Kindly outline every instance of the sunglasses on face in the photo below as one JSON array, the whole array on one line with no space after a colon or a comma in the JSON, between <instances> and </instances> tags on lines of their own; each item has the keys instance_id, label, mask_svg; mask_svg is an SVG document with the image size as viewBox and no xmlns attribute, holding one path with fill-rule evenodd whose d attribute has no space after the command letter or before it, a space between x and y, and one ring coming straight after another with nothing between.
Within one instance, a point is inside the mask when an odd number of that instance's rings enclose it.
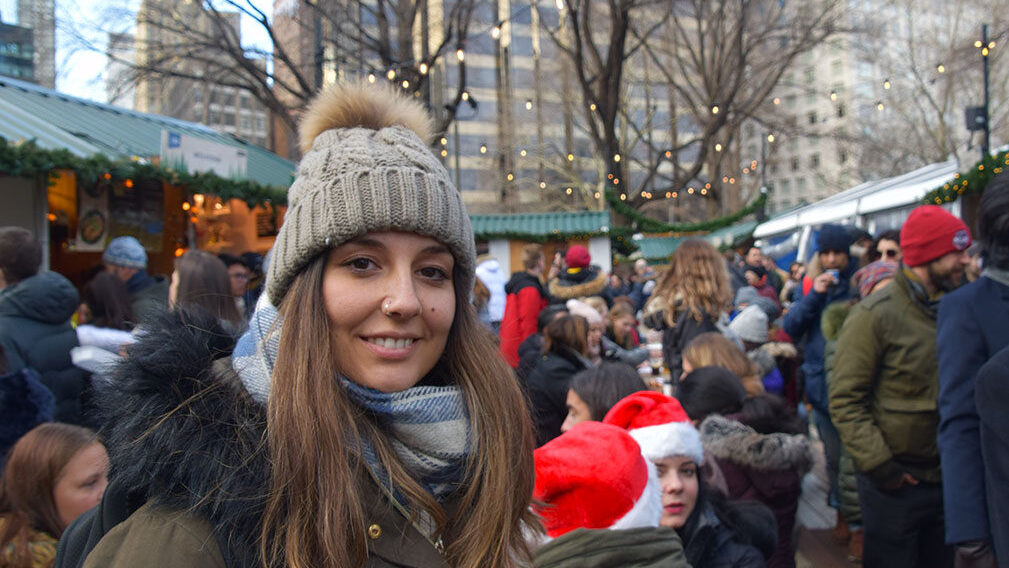
<instances>
[{"instance_id":1,"label":"sunglasses on face","mask_svg":"<svg viewBox=\"0 0 1009 568\"><path fill-rule=\"evenodd\" d=\"M899 252L895 249L886 249L876 251L882 256L889 258L895 258Z\"/></svg>"}]
</instances>

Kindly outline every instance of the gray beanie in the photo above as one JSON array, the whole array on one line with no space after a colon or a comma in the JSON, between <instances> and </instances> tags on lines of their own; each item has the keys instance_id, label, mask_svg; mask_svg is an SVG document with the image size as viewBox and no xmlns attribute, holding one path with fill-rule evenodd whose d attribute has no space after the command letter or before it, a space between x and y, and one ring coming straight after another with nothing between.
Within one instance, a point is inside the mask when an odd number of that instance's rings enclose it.
<instances>
[{"instance_id":1,"label":"gray beanie","mask_svg":"<svg viewBox=\"0 0 1009 568\"><path fill-rule=\"evenodd\" d=\"M146 252L142 244L135 238L131 236L121 236L111 240L102 255L102 262L118 266L142 270L146 269L148 261Z\"/></svg>"},{"instance_id":2,"label":"gray beanie","mask_svg":"<svg viewBox=\"0 0 1009 568\"><path fill-rule=\"evenodd\" d=\"M299 130L304 153L295 180L288 193L288 209L274 245L268 270L267 290L274 305L279 305L296 275L318 255L349 240L374 231L406 231L432 237L449 248L457 265L454 272L456 293L469 295L474 283L475 245L469 217L448 172L425 144L430 137L431 120L423 106L388 87L360 83L336 84L321 92L309 106Z\"/></svg>"},{"instance_id":3,"label":"gray beanie","mask_svg":"<svg viewBox=\"0 0 1009 568\"><path fill-rule=\"evenodd\" d=\"M742 340L754 343L765 343L768 339L768 317L764 311L756 304L752 304L743 309L729 324L730 329L736 333Z\"/></svg>"}]
</instances>

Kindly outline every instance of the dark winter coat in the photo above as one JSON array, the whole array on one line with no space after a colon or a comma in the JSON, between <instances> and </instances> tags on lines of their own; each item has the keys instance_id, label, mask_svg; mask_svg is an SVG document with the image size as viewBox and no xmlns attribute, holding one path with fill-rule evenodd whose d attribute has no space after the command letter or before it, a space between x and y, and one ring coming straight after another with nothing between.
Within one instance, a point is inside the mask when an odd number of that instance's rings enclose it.
<instances>
[{"instance_id":1,"label":"dark winter coat","mask_svg":"<svg viewBox=\"0 0 1009 568\"><path fill-rule=\"evenodd\" d=\"M516 372L522 386L527 391L528 378L530 374L536 366L541 358L544 344L544 339L541 333L535 333L527 337L518 347L519 363Z\"/></svg>"},{"instance_id":2,"label":"dark winter coat","mask_svg":"<svg viewBox=\"0 0 1009 568\"><path fill-rule=\"evenodd\" d=\"M986 484L986 501L993 547L999 568L1009 568L1009 346L996 354L979 371L975 385L975 398L980 425L981 450Z\"/></svg>"},{"instance_id":3,"label":"dark winter coat","mask_svg":"<svg viewBox=\"0 0 1009 568\"><path fill-rule=\"evenodd\" d=\"M572 376L576 373L588 367L585 359L563 347L561 351L551 351L543 354L527 380L529 398L532 405L533 416L536 426L537 446L542 445L561 434L561 427L567 415L566 399Z\"/></svg>"},{"instance_id":4,"label":"dark winter coat","mask_svg":"<svg viewBox=\"0 0 1009 568\"><path fill-rule=\"evenodd\" d=\"M645 324L654 329L662 331L662 351L665 364L670 373L671 379L674 385L678 384L683 371L682 358L683 352L690 341L702 333L719 331L716 324L718 316L714 316L704 313L699 321L688 311L676 311L673 320L676 324L669 327L661 310L650 314L646 317Z\"/></svg>"},{"instance_id":5,"label":"dark winter coat","mask_svg":"<svg viewBox=\"0 0 1009 568\"><path fill-rule=\"evenodd\" d=\"M589 266L573 272L569 270L561 272L558 277L550 281L548 288L549 293L553 301L560 303L565 302L569 299L574 299L591 296L600 296L604 298L609 306L612 301L607 292L607 276L595 267Z\"/></svg>"},{"instance_id":6,"label":"dark winter coat","mask_svg":"<svg viewBox=\"0 0 1009 568\"><path fill-rule=\"evenodd\" d=\"M108 426L106 441L111 463L110 482L127 493L146 495L146 505L106 534L88 557L85 567L181 566L221 567L226 557L230 566L259 567L258 550L259 525L269 487L270 468L266 439L266 408L252 399L231 367L230 354L235 341L214 319L172 312L152 321L142 339L131 347L113 382L97 385L99 407ZM443 567L447 565L435 548L392 506L389 497L372 482L370 474L359 479L369 533L367 566ZM227 551L216 543L229 543Z\"/></svg>"},{"instance_id":7,"label":"dark winter coat","mask_svg":"<svg viewBox=\"0 0 1009 568\"><path fill-rule=\"evenodd\" d=\"M70 350L79 345L76 334L69 320L78 307L78 294L72 283L60 274L46 271L0 290L0 342L7 360L9 373L28 367L38 371L42 384L51 390L55 398L53 420L83 425L82 398L89 384L87 372L72 365Z\"/></svg>"},{"instance_id":8,"label":"dark winter coat","mask_svg":"<svg viewBox=\"0 0 1009 568\"><path fill-rule=\"evenodd\" d=\"M939 370L939 412L940 418L938 439L943 471L944 510L946 517L946 542L952 544L969 541L990 539L984 489L986 483L981 456L979 421L974 401L974 382L978 371L985 362L1009 343L1009 287L987 277L983 277L945 296L940 303L937 322L937 347Z\"/></svg>"},{"instance_id":9,"label":"dark winter coat","mask_svg":"<svg viewBox=\"0 0 1009 568\"><path fill-rule=\"evenodd\" d=\"M3 468L3 458L11 447L25 434L37 425L46 422L52 421L54 398L50 390L42 384L37 373L32 368L26 368L0 376L0 416L4 417L0 421L0 472Z\"/></svg>"},{"instance_id":10,"label":"dark winter coat","mask_svg":"<svg viewBox=\"0 0 1009 568\"><path fill-rule=\"evenodd\" d=\"M760 506L752 507L739 503L729 505L738 532L721 520L709 502L705 501L698 505L704 508L698 514L697 522L678 530L684 543L687 560L691 566L709 568L762 568L766 566L765 557L757 547L748 543L757 540L770 544L772 548L776 538L774 517L766 507Z\"/></svg>"},{"instance_id":11,"label":"dark winter coat","mask_svg":"<svg viewBox=\"0 0 1009 568\"><path fill-rule=\"evenodd\" d=\"M804 435L772 434L766 435L758 433L751 428L732 419L712 414L700 426L702 443L706 454L715 459L725 479L729 498L735 500L755 500L771 508L777 522L778 536L774 554L767 560L767 565L773 567L795 567L792 536L803 476L810 468L813 461L809 440Z\"/></svg>"},{"instance_id":12,"label":"dark winter coat","mask_svg":"<svg viewBox=\"0 0 1009 568\"><path fill-rule=\"evenodd\" d=\"M126 284L127 288L130 293L131 307L137 324L158 316L167 310L170 283L168 279L162 276L152 276L142 271L133 275Z\"/></svg>"},{"instance_id":13,"label":"dark winter coat","mask_svg":"<svg viewBox=\"0 0 1009 568\"><path fill-rule=\"evenodd\" d=\"M680 538L673 529L664 527L645 527L623 530L611 530L577 529L550 541L535 551L534 564L535 568L686 568L687 564Z\"/></svg>"},{"instance_id":14,"label":"dark winter coat","mask_svg":"<svg viewBox=\"0 0 1009 568\"><path fill-rule=\"evenodd\" d=\"M524 340L537 332L537 323L540 312L547 304L547 296L538 278L524 271L513 274L505 286L506 299L504 311L499 330L500 350L506 361L514 368L519 365L520 357L518 351Z\"/></svg>"},{"instance_id":15,"label":"dark winter coat","mask_svg":"<svg viewBox=\"0 0 1009 568\"><path fill-rule=\"evenodd\" d=\"M824 368L824 350L825 342L821 328L821 317L826 306L835 302L848 300L855 295L849 281L857 268L857 263L851 260L847 267L841 271L838 283L829 287L826 293L817 292L810 286L808 291L797 288L798 297L783 318L783 329L803 348L803 358L802 369L804 374L806 396L810 404L820 412L827 414L829 405Z\"/></svg>"},{"instance_id":16,"label":"dark winter coat","mask_svg":"<svg viewBox=\"0 0 1009 568\"><path fill-rule=\"evenodd\" d=\"M939 454L936 439L939 417L937 408L938 386L935 315L913 297L908 276L899 271L892 284L855 305L845 322L838 340L830 389L830 412L842 440L857 468L881 487L893 486L905 472L924 482L941 483Z\"/></svg>"}]
</instances>

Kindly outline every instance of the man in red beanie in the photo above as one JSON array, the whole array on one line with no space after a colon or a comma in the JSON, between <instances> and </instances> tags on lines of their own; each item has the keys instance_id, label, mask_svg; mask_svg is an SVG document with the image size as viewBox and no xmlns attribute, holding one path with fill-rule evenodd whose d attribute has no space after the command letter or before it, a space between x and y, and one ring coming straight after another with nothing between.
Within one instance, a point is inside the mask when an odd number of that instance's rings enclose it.
<instances>
[{"instance_id":1,"label":"man in red beanie","mask_svg":"<svg viewBox=\"0 0 1009 568\"><path fill-rule=\"evenodd\" d=\"M842 441L855 462L864 528L864 567L953 567L953 548L944 544L944 515L940 459L936 437L939 420L937 404L939 386L936 350L936 316L940 297L963 283L971 238L965 223L938 206L924 206L914 209L902 228L900 237L904 258L892 285L854 305L837 342L832 379L829 386L830 412Z\"/></svg>"}]
</instances>

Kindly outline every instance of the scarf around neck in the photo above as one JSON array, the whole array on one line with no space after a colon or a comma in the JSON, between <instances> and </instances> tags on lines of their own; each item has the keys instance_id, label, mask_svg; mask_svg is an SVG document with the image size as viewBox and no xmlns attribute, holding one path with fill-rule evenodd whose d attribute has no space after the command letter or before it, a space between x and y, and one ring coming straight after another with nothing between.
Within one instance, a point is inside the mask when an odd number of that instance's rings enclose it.
<instances>
[{"instance_id":1,"label":"scarf around neck","mask_svg":"<svg viewBox=\"0 0 1009 568\"><path fill-rule=\"evenodd\" d=\"M396 393L385 393L358 384L334 373L334 380L339 380L352 403L372 415L382 431L389 437L389 441L407 472L435 498L441 502L459 487L470 447L470 420L461 389L457 386L416 386ZM233 354L233 365L247 391L260 404L267 405L283 320L264 292L260 297L248 328L238 341ZM362 440L361 455L384 490L408 511L406 500L392 485L391 480L380 461L371 440Z\"/></svg>"}]
</instances>

